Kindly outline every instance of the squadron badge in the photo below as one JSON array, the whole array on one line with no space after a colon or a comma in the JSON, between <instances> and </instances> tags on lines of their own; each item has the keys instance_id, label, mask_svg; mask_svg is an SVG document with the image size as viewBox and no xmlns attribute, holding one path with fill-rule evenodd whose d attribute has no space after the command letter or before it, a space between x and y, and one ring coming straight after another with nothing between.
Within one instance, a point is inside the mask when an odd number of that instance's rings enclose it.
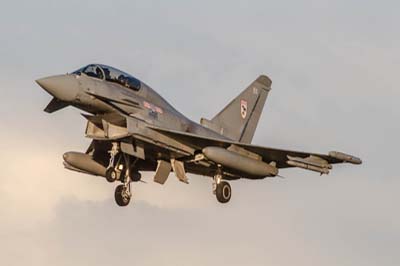
<instances>
[{"instance_id":1,"label":"squadron badge","mask_svg":"<svg viewBox=\"0 0 400 266\"><path fill-rule=\"evenodd\" d=\"M247 101L245 100L241 100L240 109L241 115L243 119L245 119L247 115Z\"/></svg>"}]
</instances>

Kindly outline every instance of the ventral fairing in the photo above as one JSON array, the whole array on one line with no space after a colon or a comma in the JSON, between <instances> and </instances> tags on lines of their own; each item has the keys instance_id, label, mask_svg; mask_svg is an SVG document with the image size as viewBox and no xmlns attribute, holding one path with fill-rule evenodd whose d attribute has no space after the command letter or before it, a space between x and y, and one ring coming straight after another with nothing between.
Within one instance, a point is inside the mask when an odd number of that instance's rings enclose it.
<instances>
[{"instance_id":1,"label":"ventral fairing","mask_svg":"<svg viewBox=\"0 0 400 266\"><path fill-rule=\"evenodd\" d=\"M154 171L154 181L160 184L164 184L172 171L181 182L188 183L187 173L211 177L213 181L213 192L220 203L228 203L232 194L231 186L227 181L241 179L260 179L279 176L279 169L295 167L327 175L332 170L332 164L343 163L362 164L359 158L343 153L334 151L324 154L285 150L253 145L251 143L264 106L271 88L271 80L262 74L216 115L211 120L203 118L198 124L179 112L153 89L141 81L129 74L109 66L98 64L90 64L70 74L53 76L39 79L35 82L54 97L45 109L49 114L68 106L72 106L84 111L83 117L87 120L85 135L92 141L86 152L68 152L64 154L64 165L68 169L88 174L105 177L106 181L122 183L115 188L115 201L120 206L128 205L132 196L131 183L141 181L141 171Z\"/></svg>"}]
</instances>

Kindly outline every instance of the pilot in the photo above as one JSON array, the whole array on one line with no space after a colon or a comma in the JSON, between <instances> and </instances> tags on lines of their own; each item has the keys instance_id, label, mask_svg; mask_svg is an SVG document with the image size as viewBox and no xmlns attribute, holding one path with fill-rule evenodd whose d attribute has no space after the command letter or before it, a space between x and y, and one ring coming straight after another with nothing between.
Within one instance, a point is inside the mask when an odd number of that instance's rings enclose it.
<instances>
[{"instance_id":1,"label":"pilot","mask_svg":"<svg viewBox=\"0 0 400 266\"><path fill-rule=\"evenodd\" d=\"M126 76L124 86L128 88L131 88L130 84L130 80L128 76L127 78Z\"/></svg>"},{"instance_id":2,"label":"pilot","mask_svg":"<svg viewBox=\"0 0 400 266\"><path fill-rule=\"evenodd\" d=\"M121 74L118 78L118 82L122 85L126 87L128 87L128 80L126 76L125 78L125 76Z\"/></svg>"},{"instance_id":3,"label":"pilot","mask_svg":"<svg viewBox=\"0 0 400 266\"><path fill-rule=\"evenodd\" d=\"M96 67L96 74L99 79L103 79L104 77L102 70L98 67Z\"/></svg>"},{"instance_id":4,"label":"pilot","mask_svg":"<svg viewBox=\"0 0 400 266\"><path fill-rule=\"evenodd\" d=\"M103 69L105 76L106 81L107 80L111 80L112 79L110 74L110 70L106 68L103 68Z\"/></svg>"}]
</instances>

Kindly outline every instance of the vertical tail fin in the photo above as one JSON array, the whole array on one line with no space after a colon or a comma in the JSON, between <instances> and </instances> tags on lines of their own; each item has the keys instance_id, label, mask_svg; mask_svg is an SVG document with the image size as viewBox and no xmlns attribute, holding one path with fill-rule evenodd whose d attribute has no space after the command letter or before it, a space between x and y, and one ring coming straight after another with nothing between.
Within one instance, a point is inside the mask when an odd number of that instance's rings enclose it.
<instances>
[{"instance_id":1,"label":"vertical tail fin","mask_svg":"<svg viewBox=\"0 0 400 266\"><path fill-rule=\"evenodd\" d=\"M221 111L211 120L202 119L201 124L231 139L245 143L251 143L253 137L260 117L269 92L271 89L272 82L267 76L261 75L244 90L239 96L234 99Z\"/></svg>"}]
</instances>

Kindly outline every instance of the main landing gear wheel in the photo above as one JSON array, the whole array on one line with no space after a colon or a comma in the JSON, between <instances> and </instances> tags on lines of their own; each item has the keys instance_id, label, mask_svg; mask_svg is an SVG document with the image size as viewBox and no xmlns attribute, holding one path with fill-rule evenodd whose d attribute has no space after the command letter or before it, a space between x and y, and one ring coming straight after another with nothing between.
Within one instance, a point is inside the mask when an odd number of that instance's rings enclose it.
<instances>
[{"instance_id":1,"label":"main landing gear wheel","mask_svg":"<svg viewBox=\"0 0 400 266\"><path fill-rule=\"evenodd\" d=\"M115 190L115 200L117 204L118 205L124 207L122 206L127 206L129 203L131 198L131 194L130 190L127 186L123 185L118 185Z\"/></svg>"},{"instance_id":2,"label":"main landing gear wheel","mask_svg":"<svg viewBox=\"0 0 400 266\"><path fill-rule=\"evenodd\" d=\"M115 169L111 167L106 170L106 180L109 182L113 182L117 180L117 173Z\"/></svg>"},{"instance_id":3,"label":"main landing gear wheel","mask_svg":"<svg viewBox=\"0 0 400 266\"><path fill-rule=\"evenodd\" d=\"M216 187L216 196L217 200L221 203L226 203L230 200L232 193L231 187L229 183L225 181L221 181Z\"/></svg>"},{"instance_id":4,"label":"main landing gear wheel","mask_svg":"<svg viewBox=\"0 0 400 266\"><path fill-rule=\"evenodd\" d=\"M109 165L106 171L105 176L107 181L109 182L113 182L117 180L118 178L117 172L116 169L116 165L119 165L119 162L121 158L121 156L119 156L119 157L116 163L115 164L115 159L117 155L119 152L119 144L116 142L114 142L113 141L111 150L107 152L110 154Z\"/></svg>"}]
</instances>

